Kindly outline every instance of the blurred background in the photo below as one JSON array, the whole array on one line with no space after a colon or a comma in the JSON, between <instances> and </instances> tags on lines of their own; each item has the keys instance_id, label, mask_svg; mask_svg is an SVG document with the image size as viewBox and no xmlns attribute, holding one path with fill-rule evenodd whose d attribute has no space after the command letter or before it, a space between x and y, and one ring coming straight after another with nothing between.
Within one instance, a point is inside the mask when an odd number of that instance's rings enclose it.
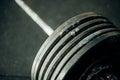
<instances>
[{"instance_id":1,"label":"blurred background","mask_svg":"<svg viewBox=\"0 0 120 80\"><path fill-rule=\"evenodd\" d=\"M14 0L1 0L0 3L0 80L30 80L31 70L32 64L35 57L39 49L48 36L29 16L16 4ZM24 0L25 3L33 10L49 25L55 30L57 27L70 18L76 15L86 12L95 12L104 16L111 20L117 27L120 27L120 0Z\"/></svg>"}]
</instances>

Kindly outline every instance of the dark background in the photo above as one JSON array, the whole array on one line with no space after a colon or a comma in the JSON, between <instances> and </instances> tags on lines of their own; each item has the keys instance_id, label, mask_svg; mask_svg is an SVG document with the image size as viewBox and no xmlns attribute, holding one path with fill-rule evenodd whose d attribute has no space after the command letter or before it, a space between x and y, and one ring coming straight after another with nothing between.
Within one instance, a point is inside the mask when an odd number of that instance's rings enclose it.
<instances>
[{"instance_id":1,"label":"dark background","mask_svg":"<svg viewBox=\"0 0 120 80\"><path fill-rule=\"evenodd\" d=\"M43 32L43 31L27 14L16 4L14 0L1 0L0 3L0 80L30 80L30 75L32 64L36 54L41 46L48 36L47 34ZM43 20L55 30L57 27L70 18L81 13L88 12L95 12L104 16L108 17L116 26L120 27L120 0L24 0L26 4L30 6Z\"/></svg>"}]
</instances>

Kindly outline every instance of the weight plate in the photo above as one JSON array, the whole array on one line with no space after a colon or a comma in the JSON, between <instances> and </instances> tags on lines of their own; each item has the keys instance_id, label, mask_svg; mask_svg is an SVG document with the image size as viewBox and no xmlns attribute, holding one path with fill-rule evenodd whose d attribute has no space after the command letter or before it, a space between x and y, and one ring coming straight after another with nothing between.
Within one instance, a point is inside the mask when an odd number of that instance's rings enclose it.
<instances>
[{"instance_id":1,"label":"weight plate","mask_svg":"<svg viewBox=\"0 0 120 80\"><path fill-rule=\"evenodd\" d=\"M85 13L74 17L70 19L63 24L54 31L54 33L50 36L48 38L41 47L37 54L33 63L32 69L31 72L31 76L32 80L63 80L64 78L67 74L71 68L81 57L81 56L91 48L101 41L111 36L114 36L110 33L116 34L117 36L117 31L115 26L107 19L106 18L99 15L96 15L95 13L89 12L91 13ZM81 51L90 43L94 41L99 37L103 38L97 41L93 44L90 46L88 46L89 49L87 49L82 53L78 54L77 51ZM79 57L75 59L75 58L73 57L77 55L79 55ZM73 61L73 62L70 61L74 60ZM110 34L112 35L107 35ZM74 58L75 60L72 59Z\"/></svg>"}]
</instances>

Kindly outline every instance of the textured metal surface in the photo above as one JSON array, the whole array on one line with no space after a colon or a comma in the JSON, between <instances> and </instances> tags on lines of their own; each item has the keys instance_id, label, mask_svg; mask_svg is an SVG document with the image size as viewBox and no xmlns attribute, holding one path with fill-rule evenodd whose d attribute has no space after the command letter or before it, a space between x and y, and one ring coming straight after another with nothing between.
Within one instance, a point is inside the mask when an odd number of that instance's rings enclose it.
<instances>
[{"instance_id":1,"label":"textured metal surface","mask_svg":"<svg viewBox=\"0 0 120 80\"><path fill-rule=\"evenodd\" d=\"M90 49L97 44L106 39L112 36L118 35L120 34L114 25L107 19L106 18L91 12L89 13L85 13L74 17L70 19L63 24L57 29L55 31L45 42L42 46L35 59L33 65L31 74L32 80L64 80L64 79L67 74L72 68L75 64L76 63L80 60L83 54L84 54Z\"/></svg>"}]
</instances>

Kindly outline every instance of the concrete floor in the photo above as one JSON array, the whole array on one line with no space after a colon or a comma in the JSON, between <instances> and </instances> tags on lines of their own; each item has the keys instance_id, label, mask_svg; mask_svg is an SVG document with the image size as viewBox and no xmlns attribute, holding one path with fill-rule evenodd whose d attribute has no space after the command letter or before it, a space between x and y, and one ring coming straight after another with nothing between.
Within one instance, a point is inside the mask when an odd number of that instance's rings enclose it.
<instances>
[{"instance_id":1,"label":"concrete floor","mask_svg":"<svg viewBox=\"0 0 120 80\"><path fill-rule=\"evenodd\" d=\"M14 0L2 0L0 3L0 80L30 80L30 77L31 67L36 54L40 47L41 46L48 36L34 21L32 21L30 17L16 4ZM95 12L99 14L103 15L109 18L116 26L120 27L120 4L120 0L113 0L115 1L109 0L97 0L99 1L93 0L51 0L53 1L47 0L24 0L37 14L49 25L55 30L55 29L65 21L74 16L81 13L88 12Z\"/></svg>"}]
</instances>

